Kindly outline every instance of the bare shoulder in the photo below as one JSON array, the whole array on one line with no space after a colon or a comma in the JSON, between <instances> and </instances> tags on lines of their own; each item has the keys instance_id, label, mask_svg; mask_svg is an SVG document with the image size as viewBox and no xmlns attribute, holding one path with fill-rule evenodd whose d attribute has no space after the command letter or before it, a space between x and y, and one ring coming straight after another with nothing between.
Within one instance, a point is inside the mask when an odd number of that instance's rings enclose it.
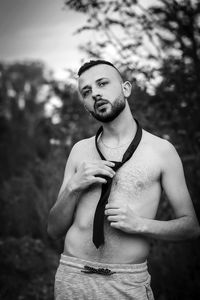
<instances>
[{"instance_id":1,"label":"bare shoulder","mask_svg":"<svg viewBox=\"0 0 200 300\"><path fill-rule=\"evenodd\" d=\"M165 139L150 133L149 132L144 130L144 142L150 144L159 156L162 162L164 168L172 165L173 164L181 164L181 161L179 156L175 147L172 143Z\"/></svg>"},{"instance_id":2,"label":"bare shoulder","mask_svg":"<svg viewBox=\"0 0 200 300\"><path fill-rule=\"evenodd\" d=\"M92 137L84 139L81 140L74 144L71 150L70 155L69 157L75 161L73 162L77 162L77 164L80 160L84 159L84 157L88 156L89 152L92 151L95 145L95 138L93 135Z\"/></svg>"},{"instance_id":3,"label":"bare shoulder","mask_svg":"<svg viewBox=\"0 0 200 300\"><path fill-rule=\"evenodd\" d=\"M155 150L167 152L171 152L171 151L175 150L175 148L172 143L165 139L151 133L145 130L143 130L144 142L149 144L153 146L155 149Z\"/></svg>"},{"instance_id":4,"label":"bare shoulder","mask_svg":"<svg viewBox=\"0 0 200 300\"><path fill-rule=\"evenodd\" d=\"M72 147L72 151L75 153L79 153L77 152L81 151L83 155L84 152L88 152L88 150L92 147L94 147L95 139L95 138L93 135L92 137L84 139L81 140L74 144L73 149Z\"/></svg>"}]
</instances>

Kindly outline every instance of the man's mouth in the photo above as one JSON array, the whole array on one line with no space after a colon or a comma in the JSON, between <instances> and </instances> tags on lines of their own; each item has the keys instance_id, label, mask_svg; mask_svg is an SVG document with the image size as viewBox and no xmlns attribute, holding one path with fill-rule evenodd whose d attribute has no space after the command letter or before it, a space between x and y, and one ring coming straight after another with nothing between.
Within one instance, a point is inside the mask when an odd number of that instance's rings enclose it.
<instances>
[{"instance_id":1,"label":"man's mouth","mask_svg":"<svg viewBox=\"0 0 200 300\"><path fill-rule=\"evenodd\" d=\"M103 106L107 104L109 102L105 100L99 100L99 101L95 103L95 109L99 109L104 107Z\"/></svg>"}]
</instances>

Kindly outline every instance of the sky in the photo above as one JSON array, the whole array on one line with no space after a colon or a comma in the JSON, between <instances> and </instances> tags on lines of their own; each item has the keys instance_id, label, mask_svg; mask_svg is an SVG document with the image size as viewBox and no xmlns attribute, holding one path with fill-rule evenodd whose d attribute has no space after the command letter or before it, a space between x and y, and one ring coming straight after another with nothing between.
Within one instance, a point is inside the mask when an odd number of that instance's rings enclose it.
<instances>
[{"instance_id":1,"label":"sky","mask_svg":"<svg viewBox=\"0 0 200 300\"><path fill-rule=\"evenodd\" d=\"M74 35L75 30L85 23L86 17L84 14L78 13L68 9L64 9L64 0L0 0L0 61L10 62L18 60L39 59L45 62L47 66L54 70L55 74L58 78L64 77L66 73L65 69L72 68L76 71L79 67L84 54L78 50L78 45L86 40L86 34Z\"/></svg>"}]
</instances>

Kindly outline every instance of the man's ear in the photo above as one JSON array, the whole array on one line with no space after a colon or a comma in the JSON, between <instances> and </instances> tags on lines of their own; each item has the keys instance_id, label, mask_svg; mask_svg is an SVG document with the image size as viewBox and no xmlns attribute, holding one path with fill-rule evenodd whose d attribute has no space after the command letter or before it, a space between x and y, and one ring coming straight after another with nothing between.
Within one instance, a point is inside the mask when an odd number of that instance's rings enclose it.
<instances>
[{"instance_id":1,"label":"man's ear","mask_svg":"<svg viewBox=\"0 0 200 300\"><path fill-rule=\"evenodd\" d=\"M125 98L128 98L131 94L132 86L130 82L129 81L125 81L122 85L123 91Z\"/></svg>"}]
</instances>

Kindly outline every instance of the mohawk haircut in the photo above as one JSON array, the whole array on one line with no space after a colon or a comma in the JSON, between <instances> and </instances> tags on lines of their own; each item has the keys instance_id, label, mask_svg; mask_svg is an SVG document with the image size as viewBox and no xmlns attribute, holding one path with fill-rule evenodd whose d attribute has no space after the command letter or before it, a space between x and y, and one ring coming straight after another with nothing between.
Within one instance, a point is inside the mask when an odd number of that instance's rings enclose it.
<instances>
[{"instance_id":1,"label":"mohawk haircut","mask_svg":"<svg viewBox=\"0 0 200 300\"><path fill-rule=\"evenodd\" d=\"M122 76L118 69L110 62L106 60L90 60L90 61L83 64L78 71L78 75L79 77L86 71L92 67L100 64L104 64L108 65L112 67L117 71L121 78Z\"/></svg>"}]
</instances>

